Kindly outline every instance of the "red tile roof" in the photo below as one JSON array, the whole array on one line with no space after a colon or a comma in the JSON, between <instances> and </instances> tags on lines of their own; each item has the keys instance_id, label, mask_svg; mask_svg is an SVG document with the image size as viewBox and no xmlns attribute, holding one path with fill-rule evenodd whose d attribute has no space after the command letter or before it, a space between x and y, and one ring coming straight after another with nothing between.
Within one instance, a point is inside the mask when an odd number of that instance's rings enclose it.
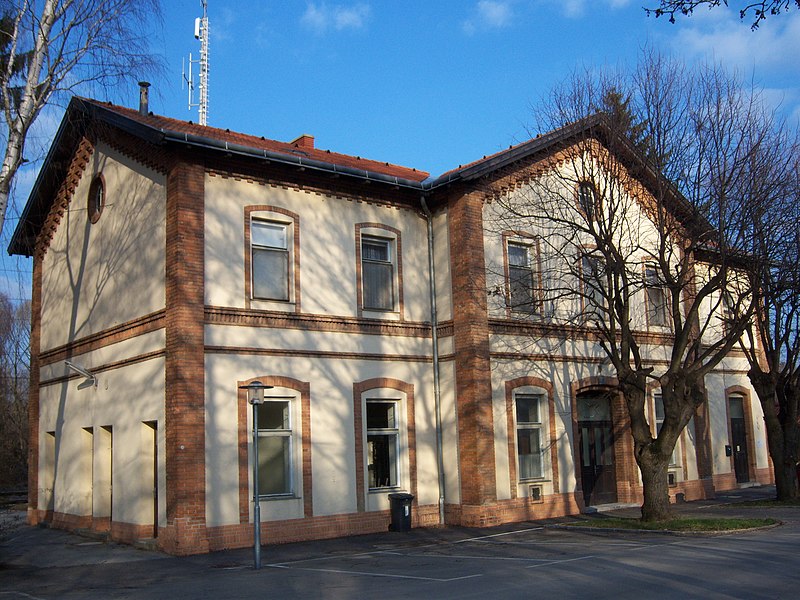
<instances>
[{"instance_id":1,"label":"red tile roof","mask_svg":"<svg viewBox=\"0 0 800 600\"><path fill-rule=\"evenodd\" d=\"M309 148L307 143L296 143L284 142L203 125L153 114L142 115L136 110L108 103L103 103L84 98L83 101L117 113L122 116L158 130L166 130L214 139L224 143L236 144L260 150L285 154L289 156L301 156L314 160L339 166L363 170L397 178L420 182L428 178L429 173L415 169L377 161L315 148Z\"/></svg>"}]
</instances>

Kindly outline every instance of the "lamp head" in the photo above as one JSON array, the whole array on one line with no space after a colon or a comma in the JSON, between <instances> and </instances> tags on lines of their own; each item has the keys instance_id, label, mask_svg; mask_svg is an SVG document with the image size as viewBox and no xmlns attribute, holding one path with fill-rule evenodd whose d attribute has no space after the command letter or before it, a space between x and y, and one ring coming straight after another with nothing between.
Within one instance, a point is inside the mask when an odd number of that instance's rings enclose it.
<instances>
[{"instance_id":1,"label":"lamp head","mask_svg":"<svg viewBox=\"0 0 800 600\"><path fill-rule=\"evenodd\" d=\"M246 385L239 386L239 388L247 391L248 402L251 404L263 404L264 400L264 391L267 389L271 389L275 386L266 385L261 382L256 380Z\"/></svg>"}]
</instances>

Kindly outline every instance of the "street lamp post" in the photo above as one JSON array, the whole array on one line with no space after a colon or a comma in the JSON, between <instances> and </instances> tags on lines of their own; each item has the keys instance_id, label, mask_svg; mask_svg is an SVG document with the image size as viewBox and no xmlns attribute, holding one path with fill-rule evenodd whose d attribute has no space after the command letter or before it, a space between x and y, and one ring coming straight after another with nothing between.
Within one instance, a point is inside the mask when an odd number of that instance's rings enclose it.
<instances>
[{"instance_id":1,"label":"street lamp post","mask_svg":"<svg viewBox=\"0 0 800 600\"><path fill-rule=\"evenodd\" d=\"M253 431L252 435L253 447L253 492L254 514L254 568L259 570L261 566L260 545L261 547L260 532L260 509L258 476L259 466L258 443L258 406L264 402L264 390L268 389L272 389L273 386L263 384L259 381L254 381L246 385L239 386L239 389L246 390L248 401L253 406Z\"/></svg>"}]
</instances>

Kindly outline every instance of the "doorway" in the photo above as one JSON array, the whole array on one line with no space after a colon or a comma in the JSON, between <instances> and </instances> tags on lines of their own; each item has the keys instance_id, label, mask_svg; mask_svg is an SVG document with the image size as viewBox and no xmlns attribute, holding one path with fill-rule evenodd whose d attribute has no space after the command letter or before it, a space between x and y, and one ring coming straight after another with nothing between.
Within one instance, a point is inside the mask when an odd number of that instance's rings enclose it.
<instances>
[{"instance_id":1,"label":"doorway","mask_svg":"<svg viewBox=\"0 0 800 600\"><path fill-rule=\"evenodd\" d=\"M577 395L578 434L579 438L581 481L585 506L613 503L617 501L616 474L614 447L613 424L611 416L610 398L606 393L590 392Z\"/></svg>"},{"instance_id":2,"label":"doorway","mask_svg":"<svg viewBox=\"0 0 800 600\"><path fill-rule=\"evenodd\" d=\"M737 483L746 483L750 481L749 472L749 458L747 444L747 436L745 415L744 408L744 398L740 396L730 396L729 401L730 427L731 435L731 443L735 475Z\"/></svg>"}]
</instances>

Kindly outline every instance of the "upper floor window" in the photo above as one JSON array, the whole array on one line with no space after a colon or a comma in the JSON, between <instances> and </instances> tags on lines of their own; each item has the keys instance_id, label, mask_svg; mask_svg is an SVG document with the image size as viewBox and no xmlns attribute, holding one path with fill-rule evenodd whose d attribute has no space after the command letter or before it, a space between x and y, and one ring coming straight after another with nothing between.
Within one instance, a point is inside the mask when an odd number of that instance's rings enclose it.
<instances>
[{"instance_id":1,"label":"upper floor window","mask_svg":"<svg viewBox=\"0 0 800 600\"><path fill-rule=\"evenodd\" d=\"M593 315L599 317L603 315L606 305L605 297L606 295L606 285L604 264L601 258L595 256L583 255L581 258L581 299L584 315L587 316Z\"/></svg>"},{"instance_id":2,"label":"upper floor window","mask_svg":"<svg viewBox=\"0 0 800 600\"><path fill-rule=\"evenodd\" d=\"M398 425L397 402L390 400L379 400L367 399L366 404L367 442L367 467L369 488L396 487L398 483L399 430Z\"/></svg>"},{"instance_id":3,"label":"upper floor window","mask_svg":"<svg viewBox=\"0 0 800 600\"><path fill-rule=\"evenodd\" d=\"M289 228L287 224L272 221L252 220L251 225L252 281L252 294L254 298L260 299L284 301L289 301Z\"/></svg>"},{"instance_id":4,"label":"upper floor window","mask_svg":"<svg viewBox=\"0 0 800 600\"><path fill-rule=\"evenodd\" d=\"M668 325L667 295L666 290L659 277L657 268L652 265L645 265L644 272L645 295L647 322L649 326L654 326L663 327Z\"/></svg>"},{"instance_id":5,"label":"upper floor window","mask_svg":"<svg viewBox=\"0 0 800 600\"><path fill-rule=\"evenodd\" d=\"M509 241L507 248L508 252L509 302L511 310L519 312L534 313L538 307L535 282L537 275L535 267L535 250L534 246Z\"/></svg>"},{"instance_id":6,"label":"upper floor window","mask_svg":"<svg viewBox=\"0 0 800 600\"><path fill-rule=\"evenodd\" d=\"M517 450L520 480L543 478L542 443L542 432L541 407L543 400L543 396L539 394L515 394L515 408L517 435Z\"/></svg>"},{"instance_id":7,"label":"upper floor window","mask_svg":"<svg viewBox=\"0 0 800 600\"><path fill-rule=\"evenodd\" d=\"M366 310L391 311L395 309L393 240L369 236L361 236L361 244L362 307Z\"/></svg>"},{"instance_id":8,"label":"upper floor window","mask_svg":"<svg viewBox=\"0 0 800 600\"><path fill-rule=\"evenodd\" d=\"M98 174L91 183L89 190L87 201L87 210L89 221L93 224L99 220L105 206L105 185L102 175Z\"/></svg>"},{"instance_id":9,"label":"upper floor window","mask_svg":"<svg viewBox=\"0 0 800 600\"><path fill-rule=\"evenodd\" d=\"M259 461L259 496L293 494L292 470L292 434L291 401L287 400L268 400L257 406L257 421Z\"/></svg>"},{"instance_id":10,"label":"upper floor window","mask_svg":"<svg viewBox=\"0 0 800 600\"><path fill-rule=\"evenodd\" d=\"M595 220L598 215L600 206L597 194L594 186L590 183L586 182L582 182L578 186L577 194L578 206L585 216L590 220Z\"/></svg>"}]
</instances>

